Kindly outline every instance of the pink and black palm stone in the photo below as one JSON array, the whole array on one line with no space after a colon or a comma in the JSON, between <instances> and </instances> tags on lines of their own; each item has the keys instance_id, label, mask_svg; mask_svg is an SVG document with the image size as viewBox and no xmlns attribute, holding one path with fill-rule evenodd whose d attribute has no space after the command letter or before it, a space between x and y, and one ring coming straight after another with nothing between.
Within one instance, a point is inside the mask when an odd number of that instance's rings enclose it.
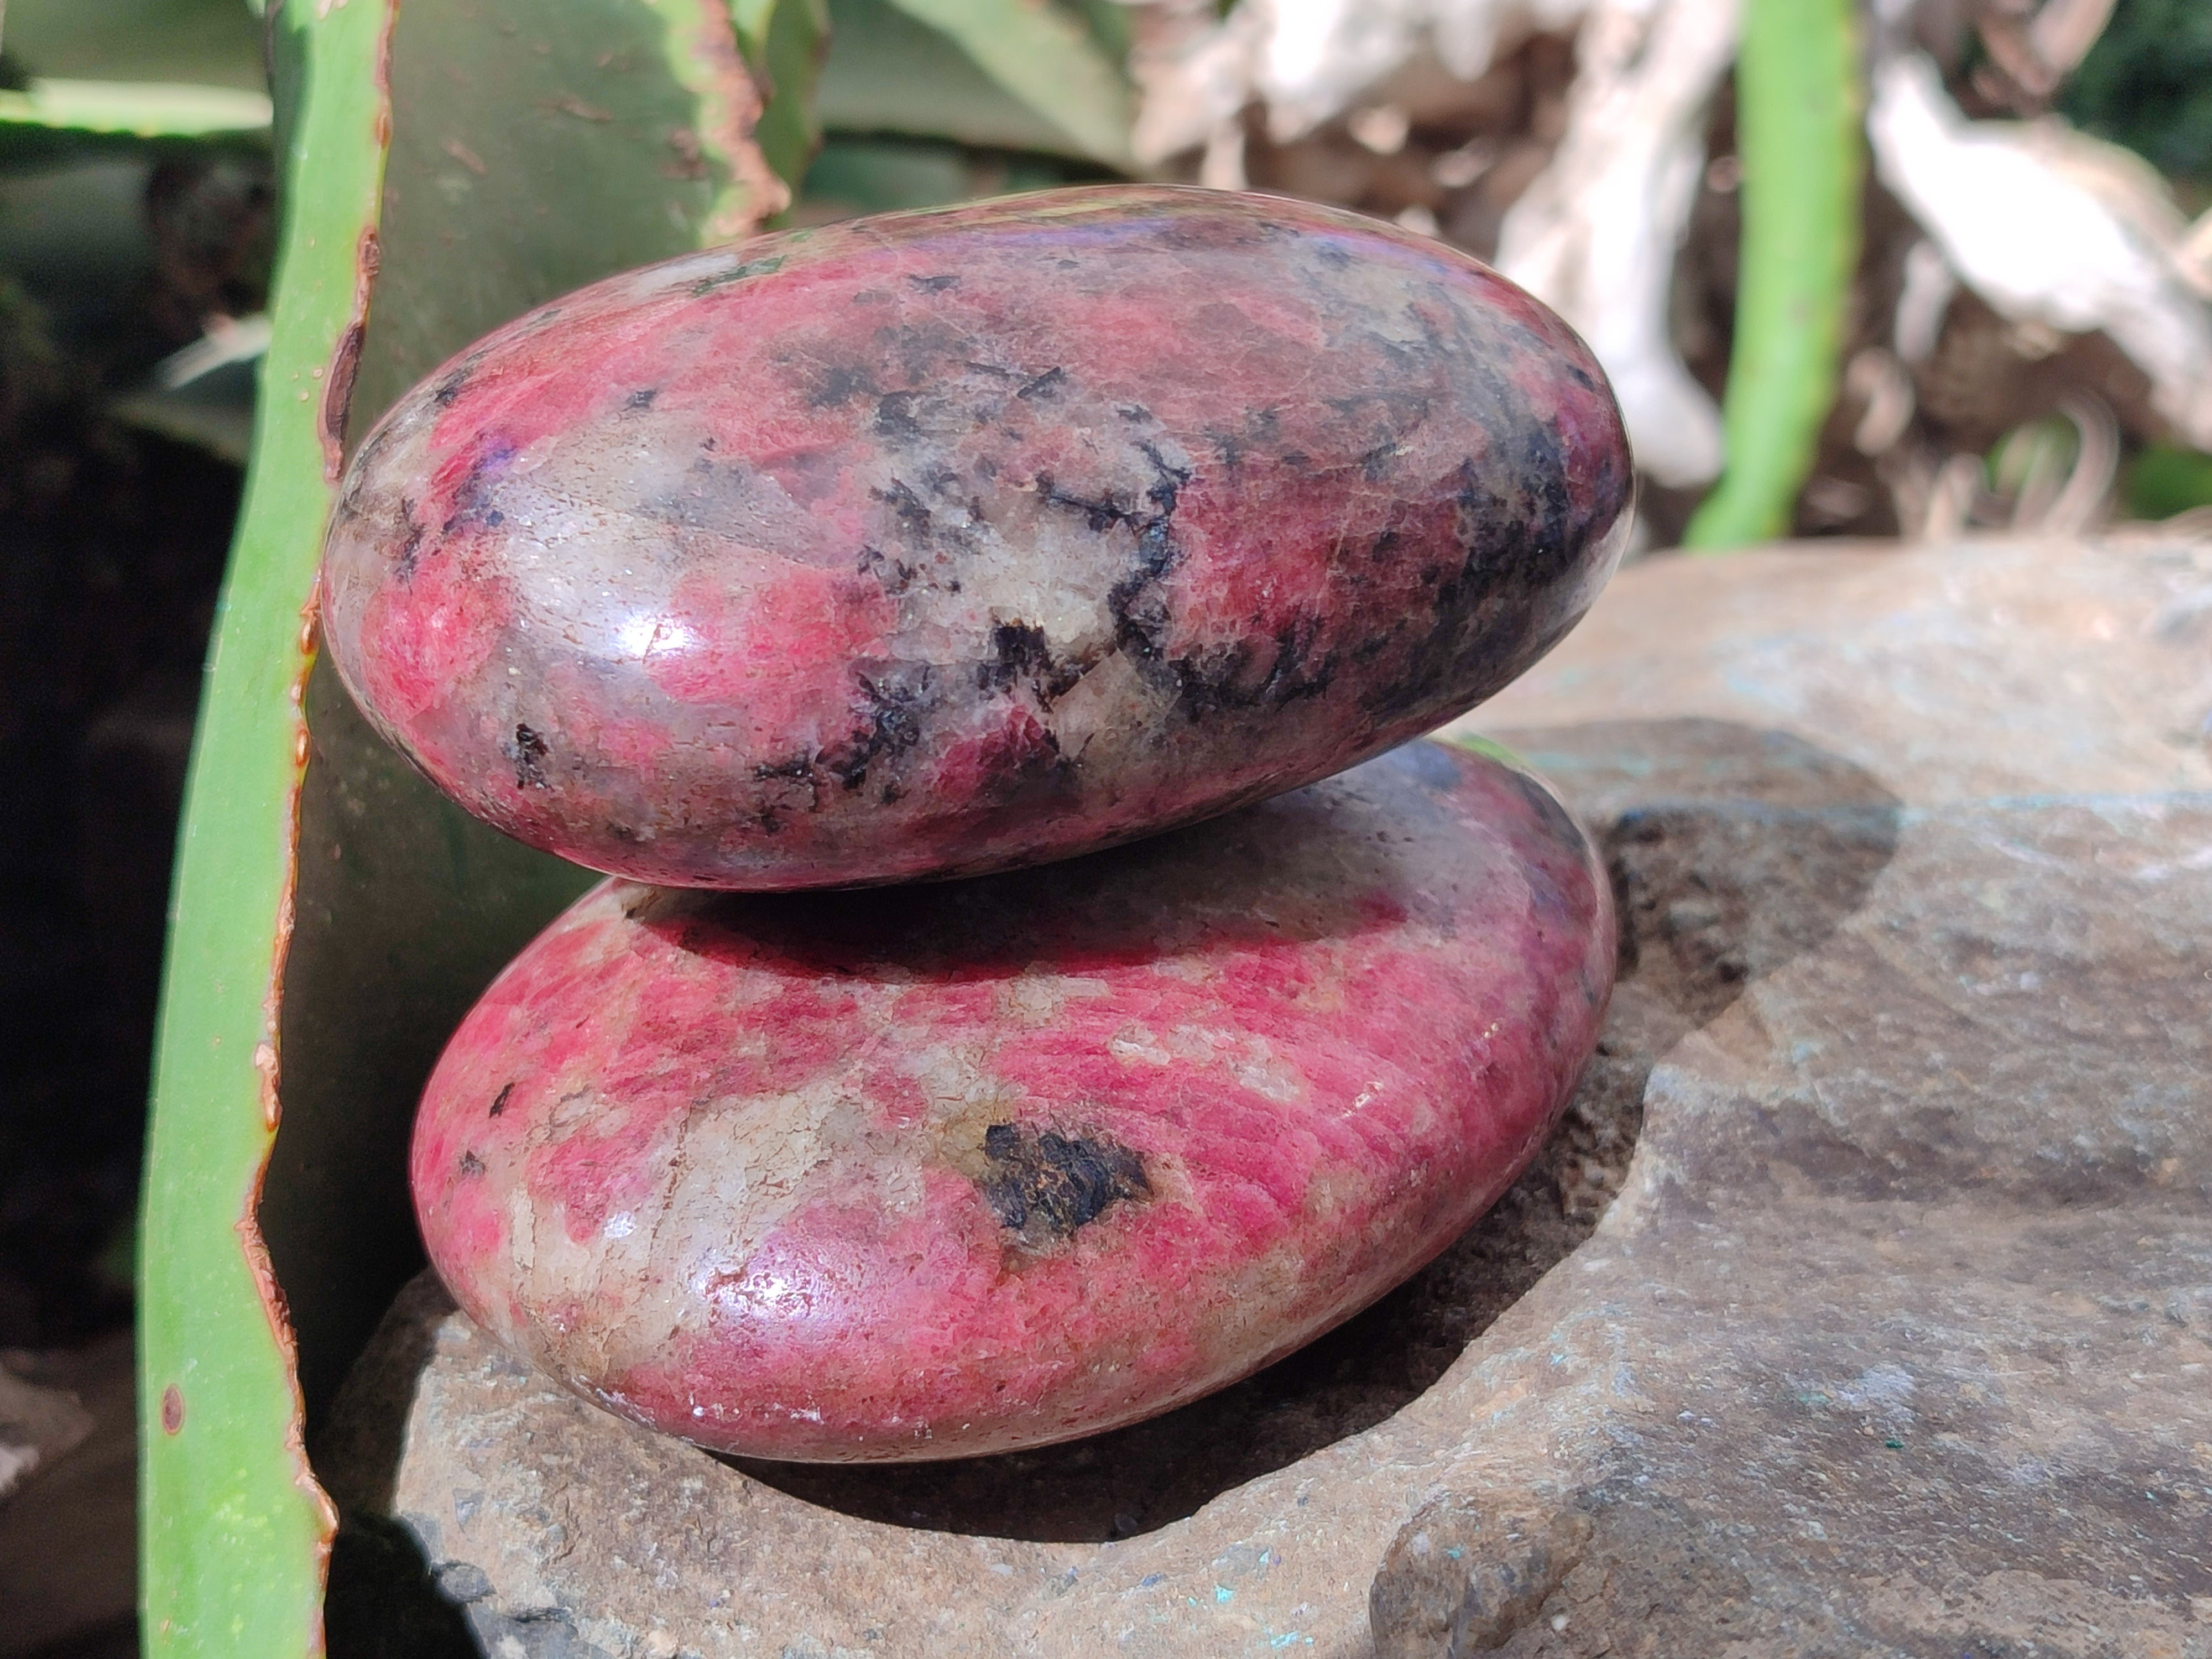
<instances>
[{"instance_id":1,"label":"pink and black palm stone","mask_svg":"<svg viewBox=\"0 0 2212 1659\"><path fill-rule=\"evenodd\" d=\"M1496 1199L1540 1144L1592 1048L1612 980L1615 943L1608 886L1583 836L1541 787L1499 763L1424 740L1237 815L1049 868L865 893L739 896L607 882L577 903L509 966L453 1036L428 1088L412 1148L412 1182L434 1264L469 1314L503 1342L611 1410L714 1448L768 1457L839 1462L949 1457L1042 1444L1138 1419L1228 1383L1352 1314L1430 1259Z\"/></svg>"},{"instance_id":2,"label":"pink and black palm stone","mask_svg":"<svg viewBox=\"0 0 2212 1659\"><path fill-rule=\"evenodd\" d=\"M1258 800L1340 770L1452 717L1507 683L1573 625L1616 561L1627 531L1632 479L1622 423L1600 368L1571 329L1523 291L1432 239L1291 200L1132 185L1063 191L788 233L616 276L527 315L445 367L394 407L352 462L325 550L323 619L336 665L374 724L465 808L523 840L599 870L671 884L765 890L873 884L991 871L1076 854Z\"/></svg>"}]
</instances>

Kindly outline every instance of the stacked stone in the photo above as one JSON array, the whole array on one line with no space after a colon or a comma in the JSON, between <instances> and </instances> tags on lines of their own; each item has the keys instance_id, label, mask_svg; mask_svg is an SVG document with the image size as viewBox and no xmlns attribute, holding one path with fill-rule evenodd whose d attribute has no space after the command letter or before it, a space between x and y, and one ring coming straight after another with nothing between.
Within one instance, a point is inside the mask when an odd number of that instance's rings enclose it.
<instances>
[{"instance_id":1,"label":"stacked stone","mask_svg":"<svg viewBox=\"0 0 2212 1659\"><path fill-rule=\"evenodd\" d=\"M1542 786L1503 759L1414 739L1504 685L1571 628L1620 556L1632 487L1620 415L1594 358L1556 316L1484 267L1428 239L1301 203L1152 187L1113 186L793 232L619 276L519 319L447 365L395 406L354 459L325 551L325 630L339 672L375 726L459 804L514 836L611 875L526 948L461 1024L427 1086L411 1160L430 1258L465 1310L497 1339L610 1409L719 1450L822 1462L937 1458L1038 1445L1136 1420L1235 1381L1360 1309L1422 1265L1494 1200L1537 1148L1595 1043L1615 951L1608 888L1583 836Z\"/></svg>"}]
</instances>

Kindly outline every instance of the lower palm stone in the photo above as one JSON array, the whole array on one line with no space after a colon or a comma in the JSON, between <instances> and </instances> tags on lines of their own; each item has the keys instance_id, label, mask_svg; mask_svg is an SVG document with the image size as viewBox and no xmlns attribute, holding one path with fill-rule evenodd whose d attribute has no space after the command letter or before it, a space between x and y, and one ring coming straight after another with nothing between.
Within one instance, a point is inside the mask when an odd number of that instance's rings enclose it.
<instances>
[{"instance_id":1,"label":"lower palm stone","mask_svg":"<svg viewBox=\"0 0 2212 1659\"><path fill-rule=\"evenodd\" d=\"M428 1085L412 1148L413 1190L434 1264L467 1312L503 1342L611 1410L709 1447L756 1456L830 1462L941 1459L1048 1443L1139 1419L1231 1383L1350 1316L1422 1266L1494 1201L1536 1151L1592 1049L1612 980L1615 945L1608 886L1583 836L1542 787L1500 762L1424 741L1236 815L1073 862L959 883L836 894L738 896L607 882L578 902L507 969L457 1031Z\"/></svg>"}]
</instances>

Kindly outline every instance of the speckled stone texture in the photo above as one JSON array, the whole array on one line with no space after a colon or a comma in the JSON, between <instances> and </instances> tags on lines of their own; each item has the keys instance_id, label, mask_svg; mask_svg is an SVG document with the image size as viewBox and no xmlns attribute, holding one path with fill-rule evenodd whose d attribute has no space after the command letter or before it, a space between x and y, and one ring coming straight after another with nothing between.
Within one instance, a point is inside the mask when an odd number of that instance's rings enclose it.
<instances>
[{"instance_id":1,"label":"speckled stone texture","mask_svg":"<svg viewBox=\"0 0 2212 1659\"><path fill-rule=\"evenodd\" d=\"M1506 684L1573 625L1615 563L1628 528L1632 476L1619 412L1594 357L1554 314L1486 268L1432 240L1310 204L1223 193L1117 185L789 233L624 275L567 297L495 333L404 398L362 445L342 491L324 562L324 624L335 662L374 722L464 806L510 833L591 867L668 884L764 890L866 883L1006 867L1103 846L1303 785L1423 732Z\"/></svg>"},{"instance_id":2,"label":"speckled stone texture","mask_svg":"<svg viewBox=\"0 0 2212 1659\"><path fill-rule=\"evenodd\" d=\"M960 1507L867 1500L828 1480L786 1490L603 1416L526 1372L426 1291L396 1312L318 1455L350 1514L406 1529L479 1632L532 1654L1508 1655L1516 1659L2203 1659L2212 1653L2212 1032L2204 1016L2212 963L2212 549L2118 542L1759 553L1725 562L1657 561L1626 571L1575 639L1487 713L1601 833L1628 887L1629 960L1589 1094L1637 1083L1636 1042L1661 1044L1623 1190L1592 1236L1390 1415L1336 1389L1396 1337L1376 1322L1278 1412L1289 1461L1255 1467L1217 1419L1224 1483L1192 1482L1131 1534L1038 1522L1050 1482L1070 1514L1184 1415L1124 1431L1089 1462L1005 1464L995 1488L972 1470Z\"/></svg>"},{"instance_id":3,"label":"speckled stone texture","mask_svg":"<svg viewBox=\"0 0 2212 1659\"><path fill-rule=\"evenodd\" d=\"M424 1093L411 1176L433 1262L483 1326L610 1410L726 1451L823 1462L946 1458L1052 1443L1153 1414L1234 1381L1357 1311L1431 1258L1511 1184L1553 1123L1594 1045L1616 960L1610 890L1583 834L1540 786L1492 759L1424 741L1231 817L1050 869L860 895L731 896L608 883L579 902L509 966L455 1034Z\"/></svg>"}]
</instances>

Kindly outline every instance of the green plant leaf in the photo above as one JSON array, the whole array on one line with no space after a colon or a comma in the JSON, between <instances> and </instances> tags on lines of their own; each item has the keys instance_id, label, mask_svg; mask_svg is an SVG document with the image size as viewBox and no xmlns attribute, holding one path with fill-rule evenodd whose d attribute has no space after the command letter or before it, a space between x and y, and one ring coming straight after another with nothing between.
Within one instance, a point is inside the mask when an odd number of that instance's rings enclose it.
<instances>
[{"instance_id":1,"label":"green plant leaf","mask_svg":"<svg viewBox=\"0 0 2212 1659\"><path fill-rule=\"evenodd\" d=\"M973 149L955 144L910 139L836 136L827 141L805 177L802 204L815 215L852 215L937 206L980 197L1057 187L1095 174L1096 168L1046 155Z\"/></svg>"},{"instance_id":2,"label":"green plant leaf","mask_svg":"<svg viewBox=\"0 0 2212 1659\"><path fill-rule=\"evenodd\" d=\"M392 129L382 234L384 259L361 362L349 440L356 441L391 402L446 357L520 312L611 271L743 235L786 204L787 191L748 141L758 100L723 0L538 0L526 8L473 0L424 0L408 5L394 33L391 66Z\"/></svg>"},{"instance_id":3,"label":"green plant leaf","mask_svg":"<svg viewBox=\"0 0 2212 1659\"><path fill-rule=\"evenodd\" d=\"M890 0L829 0L832 43L817 96L822 125L831 132L909 135L980 146L1084 156L1084 149L1062 129L1027 106L988 76L947 35L894 8Z\"/></svg>"},{"instance_id":4,"label":"green plant leaf","mask_svg":"<svg viewBox=\"0 0 2212 1659\"><path fill-rule=\"evenodd\" d=\"M2176 446L2154 444L2138 455L2127 467L2122 479L2121 499L2129 515L2136 519L2160 520L2212 504L2212 456Z\"/></svg>"},{"instance_id":5,"label":"green plant leaf","mask_svg":"<svg viewBox=\"0 0 2212 1659\"><path fill-rule=\"evenodd\" d=\"M973 172L965 150L955 144L868 138L840 138L827 143L805 181L805 200L842 213L859 214L925 208L953 203L972 194Z\"/></svg>"},{"instance_id":6,"label":"green plant leaf","mask_svg":"<svg viewBox=\"0 0 2212 1659\"><path fill-rule=\"evenodd\" d=\"M125 81L185 82L260 94L266 90L261 27L242 0L7 0L3 38L9 54L33 75Z\"/></svg>"},{"instance_id":7,"label":"green plant leaf","mask_svg":"<svg viewBox=\"0 0 2212 1659\"><path fill-rule=\"evenodd\" d=\"M1113 64L1126 64L1134 41L1130 6L1119 0L1079 0L1077 8L1094 44Z\"/></svg>"},{"instance_id":8,"label":"green plant leaf","mask_svg":"<svg viewBox=\"0 0 2212 1659\"><path fill-rule=\"evenodd\" d=\"M766 106L753 136L771 168L795 192L822 143L822 131L817 111L817 94L830 43L830 19L826 0L737 0L731 9L742 49L765 88Z\"/></svg>"},{"instance_id":9,"label":"green plant leaf","mask_svg":"<svg viewBox=\"0 0 2212 1659\"><path fill-rule=\"evenodd\" d=\"M897 9L951 39L998 85L1076 143L1081 153L1108 165L1126 167L1132 164L1127 143L1134 110L1130 91L1116 64L1101 50L1081 19L1043 0L892 0Z\"/></svg>"},{"instance_id":10,"label":"green plant leaf","mask_svg":"<svg viewBox=\"0 0 2212 1659\"><path fill-rule=\"evenodd\" d=\"M284 227L252 462L195 751L173 913L141 1258L146 1638L150 1655L297 1659L319 1650L322 1573L332 1521L299 1449L383 1306L421 1260L403 1181L407 1128L422 1077L459 1015L512 951L591 878L463 818L370 734L302 632L341 447L418 376L489 328L584 281L747 231L787 193L750 137L760 99L725 0L406 0L386 39L389 5L349 0L274 10L277 130L284 156ZM172 1384L182 1413L173 1434L162 1417Z\"/></svg>"},{"instance_id":11,"label":"green plant leaf","mask_svg":"<svg viewBox=\"0 0 2212 1659\"><path fill-rule=\"evenodd\" d=\"M276 46L311 88L295 130L263 404L240 528L222 593L184 807L158 1043L139 1262L142 1602L146 1652L158 1656L303 1656L320 1643L319 1559L331 1529L327 1503L309 1478L297 1434L298 1400L280 1303L256 1229L254 1210L276 1121L276 1007L293 884L293 810L303 758L300 697L308 659L301 612L333 486L326 473L322 386L362 306L360 254L375 218L382 166L378 65L386 9L361 0L343 8L285 7Z\"/></svg>"},{"instance_id":12,"label":"green plant leaf","mask_svg":"<svg viewBox=\"0 0 2212 1659\"><path fill-rule=\"evenodd\" d=\"M264 94L222 87L156 82L39 79L21 92L0 90L0 124L149 138L247 135L265 132L272 118L270 100Z\"/></svg>"},{"instance_id":13,"label":"green plant leaf","mask_svg":"<svg viewBox=\"0 0 2212 1659\"><path fill-rule=\"evenodd\" d=\"M1684 539L1693 548L1719 551L1780 536L1814 459L1820 428L1835 398L1845 311L1860 237L1863 84L1854 0L1747 0L1736 73L1738 144L1744 166L1739 294L1723 412L1727 459L1723 478L1694 514Z\"/></svg>"}]
</instances>

